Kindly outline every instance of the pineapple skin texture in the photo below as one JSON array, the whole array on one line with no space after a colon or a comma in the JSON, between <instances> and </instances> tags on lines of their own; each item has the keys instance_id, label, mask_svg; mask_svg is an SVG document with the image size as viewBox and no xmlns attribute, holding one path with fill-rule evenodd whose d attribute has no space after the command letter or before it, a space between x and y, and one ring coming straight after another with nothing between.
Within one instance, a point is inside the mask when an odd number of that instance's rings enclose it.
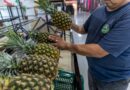
<instances>
[{"instance_id":1,"label":"pineapple skin texture","mask_svg":"<svg viewBox=\"0 0 130 90\"><path fill-rule=\"evenodd\" d=\"M51 15L53 24L60 29L64 31L69 30L71 27L72 21L69 15L66 13L62 11L55 11L57 12L53 12L55 13Z\"/></svg>"},{"instance_id":2,"label":"pineapple skin texture","mask_svg":"<svg viewBox=\"0 0 130 90\"><path fill-rule=\"evenodd\" d=\"M29 55L23 59L19 65L21 67L20 71L22 72L20 73L35 74L43 75L47 78L50 78L52 80L56 77L58 70L58 61L48 57L44 55Z\"/></svg>"},{"instance_id":3,"label":"pineapple skin texture","mask_svg":"<svg viewBox=\"0 0 130 90\"><path fill-rule=\"evenodd\" d=\"M49 35L52 35L46 32L35 32L33 33L32 31L31 36L31 38L38 43L54 43L48 39Z\"/></svg>"},{"instance_id":4,"label":"pineapple skin texture","mask_svg":"<svg viewBox=\"0 0 130 90\"><path fill-rule=\"evenodd\" d=\"M36 74L37 75L23 74L22 75L12 78L11 79L6 89L3 90L51 90L51 80L46 78L43 76Z\"/></svg>"},{"instance_id":5,"label":"pineapple skin texture","mask_svg":"<svg viewBox=\"0 0 130 90\"><path fill-rule=\"evenodd\" d=\"M8 86L10 82L10 78L6 77L7 78L0 77L0 90L8 90Z\"/></svg>"},{"instance_id":6,"label":"pineapple skin texture","mask_svg":"<svg viewBox=\"0 0 130 90\"><path fill-rule=\"evenodd\" d=\"M35 47L28 51L28 55L31 54L44 55L45 55L56 60L58 60L60 57L60 51L55 47L50 44L42 43L38 44L35 46Z\"/></svg>"}]
</instances>

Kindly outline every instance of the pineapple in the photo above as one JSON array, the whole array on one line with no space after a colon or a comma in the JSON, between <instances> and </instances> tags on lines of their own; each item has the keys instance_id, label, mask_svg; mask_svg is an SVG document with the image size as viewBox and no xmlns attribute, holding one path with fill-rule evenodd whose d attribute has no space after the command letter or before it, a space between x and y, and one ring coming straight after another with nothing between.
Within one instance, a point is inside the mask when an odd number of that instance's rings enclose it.
<instances>
[{"instance_id":1,"label":"pineapple","mask_svg":"<svg viewBox=\"0 0 130 90\"><path fill-rule=\"evenodd\" d=\"M46 12L49 13L52 19L52 23L57 27L62 30L69 30L71 26L72 22L71 18L70 18L69 14L66 13L62 11L58 11L54 8L55 7L51 5L53 4L50 4L49 0L36 0L38 1L34 1L40 6L38 7L42 9Z\"/></svg>"},{"instance_id":2,"label":"pineapple","mask_svg":"<svg viewBox=\"0 0 130 90\"><path fill-rule=\"evenodd\" d=\"M44 55L30 55L26 57L24 57L24 58L19 65L21 69L22 74L23 73L36 74L40 74L38 75L42 74L48 78L52 79L51 80L55 78L58 70L57 71L58 67L58 61L56 62L55 60L48 57Z\"/></svg>"},{"instance_id":3,"label":"pineapple","mask_svg":"<svg viewBox=\"0 0 130 90\"><path fill-rule=\"evenodd\" d=\"M46 32L30 32L30 37L35 41L39 43L51 43L53 42L48 39L48 38L50 34Z\"/></svg>"},{"instance_id":4,"label":"pineapple","mask_svg":"<svg viewBox=\"0 0 130 90\"><path fill-rule=\"evenodd\" d=\"M0 55L0 77L10 77L14 76L19 75L20 71L19 73L18 60L15 59L17 58L14 58L8 54L6 53L1 52Z\"/></svg>"},{"instance_id":5,"label":"pineapple","mask_svg":"<svg viewBox=\"0 0 130 90\"><path fill-rule=\"evenodd\" d=\"M54 79L57 73L59 57L60 53L59 55L59 50L53 46L49 44L44 43L42 44L37 44L33 42L31 41L33 40L27 41L26 41L21 37L11 30L7 33L7 38L8 36L9 40L6 45L8 47L16 49L17 51L21 51L22 49L22 53L24 53L26 57L24 59L20 60L20 64L18 65L19 67L21 72L23 73L27 73L34 74L36 73L45 75L47 78Z\"/></svg>"},{"instance_id":6,"label":"pineapple","mask_svg":"<svg viewBox=\"0 0 130 90\"><path fill-rule=\"evenodd\" d=\"M44 55L45 55L54 59L57 60L59 59L60 55L59 49L58 49L50 44L42 43L43 44L39 44L41 43L37 44L31 40L25 41L27 40L25 40L14 32L15 31L9 30L7 34L6 35L9 39L7 43L6 42L6 47L17 49L17 51L21 51L29 55L30 54L35 54L39 55L37 54Z\"/></svg>"},{"instance_id":7,"label":"pineapple","mask_svg":"<svg viewBox=\"0 0 130 90\"><path fill-rule=\"evenodd\" d=\"M9 88L5 90L51 90L51 80L44 77L45 76L36 75L22 74L22 75L15 77L11 79L7 88Z\"/></svg>"},{"instance_id":8,"label":"pineapple","mask_svg":"<svg viewBox=\"0 0 130 90\"><path fill-rule=\"evenodd\" d=\"M44 55L29 55L25 57L20 60L17 58L18 59L13 59L13 57L5 53L2 53L0 57L0 77L13 77L18 75L22 73L33 74L41 74L47 77L47 78L54 79L56 76L58 69L57 71L58 67L58 61L55 60Z\"/></svg>"},{"instance_id":9,"label":"pineapple","mask_svg":"<svg viewBox=\"0 0 130 90\"><path fill-rule=\"evenodd\" d=\"M30 54L38 54L43 55L43 54L56 60L58 60L60 56L60 53L58 49L50 44L42 43L43 44L39 44L35 46L32 50L27 53Z\"/></svg>"},{"instance_id":10,"label":"pineapple","mask_svg":"<svg viewBox=\"0 0 130 90\"><path fill-rule=\"evenodd\" d=\"M11 77L12 77L16 76L20 74L18 66L18 60L17 62L16 58L14 58L8 54L3 52L0 52L0 90L7 90L7 87L9 83Z\"/></svg>"},{"instance_id":11,"label":"pineapple","mask_svg":"<svg viewBox=\"0 0 130 90\"><path fill-rule=\"evenodd\" d=\"M8 90L8 86L10 82L10 78L8 77L4 78L6 77L2 78L4 77L0 77L0 90Z\"/></svg>"}]
</instances>

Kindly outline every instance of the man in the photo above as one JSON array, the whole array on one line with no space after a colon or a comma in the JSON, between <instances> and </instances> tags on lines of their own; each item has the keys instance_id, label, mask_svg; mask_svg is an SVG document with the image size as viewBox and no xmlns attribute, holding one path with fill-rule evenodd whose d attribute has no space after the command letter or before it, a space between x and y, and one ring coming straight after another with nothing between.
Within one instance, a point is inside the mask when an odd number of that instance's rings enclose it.
<instances>
[{"instance_id":1,"label":"man","mask_svg":"<svg viewBox=\"0 0 130 90\"><path fill-rule=\"evenodd\" d=\"M54 35L49 36L49 39L55 41L54 45L59 48L63 49L86 56L88 61L89 69L89 86L90 90L127 90L130 78L130 29L130 5L129 0L103 0L106 5L95 10L82 27L80 27L74 24L72 24L72 29L79 33L83 34L88 33L86 44L75 44L67 43L59 37Z\"/></svg>"}]
</instances>

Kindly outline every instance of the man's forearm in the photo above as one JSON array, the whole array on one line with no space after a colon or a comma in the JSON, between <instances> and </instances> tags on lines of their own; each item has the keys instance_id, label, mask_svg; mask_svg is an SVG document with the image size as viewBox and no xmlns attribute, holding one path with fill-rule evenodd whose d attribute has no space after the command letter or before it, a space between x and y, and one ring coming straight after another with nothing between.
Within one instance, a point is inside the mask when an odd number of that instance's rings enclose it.
<instances>
[{"instance_id":1,"label":"man's forearm","mask_svg":"<svg viewBox=\"0 0 130 90\"><path fill-rule=\"evenodd\" d=\"M76 32L81 34L85 34L86 33L83 27L81 26L75 25L77 24L72 24L72 27L71 28Z\"/></svg>"},{"instance_id":2,"label":"man's forearm","mask_svg":"<svg viewBox=\"0 0 130 90\"><path fill-rule=\"evenodd\" d=\"M108 55L108 52L107 52L101 48L98 44L73 44L67 43L66 50L68 50L74 53L78 53L78 54L90 57L93 57L100 58L105 56Z\"/></svg>"}]
</instances>

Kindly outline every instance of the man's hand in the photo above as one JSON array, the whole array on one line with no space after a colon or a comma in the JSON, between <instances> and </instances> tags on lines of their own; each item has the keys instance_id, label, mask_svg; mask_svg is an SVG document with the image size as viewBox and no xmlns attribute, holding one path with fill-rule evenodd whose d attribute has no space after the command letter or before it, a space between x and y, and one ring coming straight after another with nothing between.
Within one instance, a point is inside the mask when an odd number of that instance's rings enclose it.
<instances>
[{"instance_id":1,"label":"man's hand","mask_svg":"<svg viewBox=\"0 0 130 90\"><path fill-rule=\"evenodd\" d=\"M54 42L56 43L52 44L60 49L67 49L67 47L68 43L63 40L60 36L56 35L50 35L48 38Z\"/></svg>"},{"instance_id":2,"label":"man's hand","mask_svg":"<svg viewBox=\"0 0 130 90\"><path fill-rule=\"evenodd\" d=\"M71 29L78 33L82 34L86 34L88 32L85 31L83 26L79 26L73 23L72 22Z\"/></svg>"},{"instance_id":3,"label":"man's hand","mask_svg":"<svg viewBox=\"0 0 130 90\"><path fill-rule=\"evenodd\" d=\"M78 54L86 56L91 57L101 58L109 54L107 51L106 51L101 47L97 44L73 44L65 42L62 38L56 35L51 35L50 34L49 39L55 42L54 45L55 46L59 48L59 49L63 49L68 50L74 53L78 53Z\"/></svg>"}]
</instances>

